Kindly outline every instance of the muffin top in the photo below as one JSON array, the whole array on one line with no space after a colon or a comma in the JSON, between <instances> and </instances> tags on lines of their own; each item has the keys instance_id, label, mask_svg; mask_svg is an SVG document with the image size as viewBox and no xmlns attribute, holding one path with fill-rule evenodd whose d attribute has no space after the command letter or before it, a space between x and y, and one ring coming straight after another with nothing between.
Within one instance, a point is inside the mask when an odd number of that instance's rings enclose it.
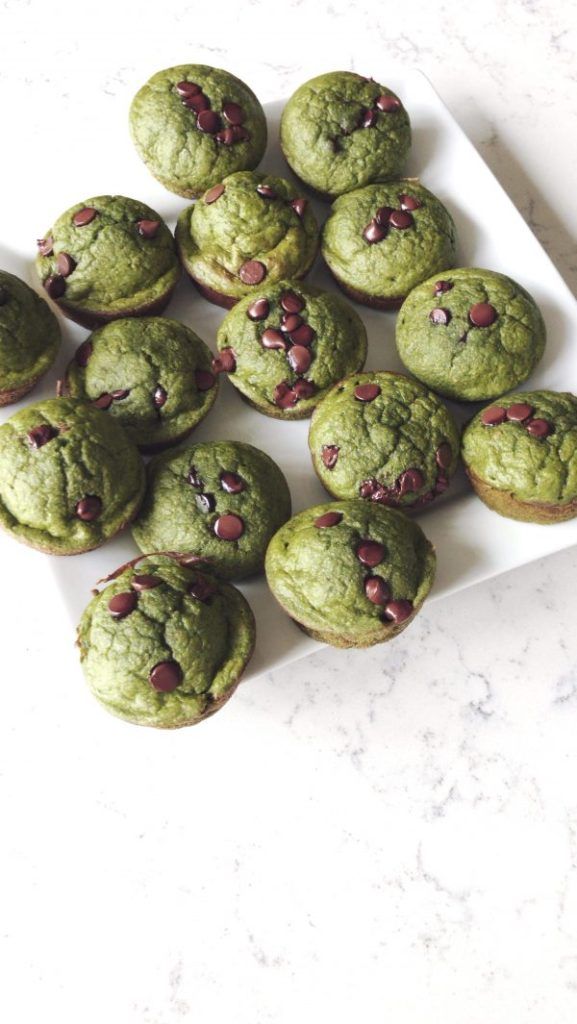
<instances>
[{"instance_id":1,"label":"muffin top","mask_svg":"<svg viewBox=\"0 0 577 1024\"><path fill-rule=\"evenodd\" d=\"M231 695L254 649L255 633L254 615L244 597L233 587L164 555L153 555L124 568L109 585L92 599L83 614L78 629L78 642L84 672L93 694L112 713L135 724L171 728L194 724L215 712Z\"/></svg>"},{"instance_id":2,"label":"muffin top","mask_svg":"<svg viewBox=\"0 0 577 1024\"><path fill-rule=\"evenodd\" d=\"M460 434L451 414L439 399L420 384L402 375L389 372L372 372L352 375L335 386L317 407L311 422L309 442L315 470L327 490L338 498L363 497L375 503L403 507L421 507L446 489L457 464Z\"/></svg>"},{"instance_id":3,"label":"muffin top","mask_svg":"<svg viewBox=\"0 0 577 1024\"><path fill-rule=\"evenodd\" d=\"M0 271L0 392L8 392L29 381L34 381L47 371L55 359L61 340L58 322L48 304L44 301L22 280L8 272Z\"/></svg>"},{"instance_id":4,"label":"muffin top","mask_svg":"<svg viewBox=\"0 0 577 1024\"><path fill-rule=\"evenodd\" d=\"M176 320L158 317L136 319L130 318L116 320L95 331L77 350L66 371L65 390L72 396L92 403L122 424L132 441L145 451L157 450L181 439L206 415L214 403L218 388L217 378L211 371L211 351L192 330Z\"/></svg>"},{"instance_id":5,"label":"muffin top","mask_svg":"<svg viewBox=\"0 0 577 1024\"><path fill-rule=\"evenodd\" d=\"M403 303L396 325L396 337L399 354L409 371L434 390L450 398L473 401L495 397L516 386L528 377L543 354L545 343L545 326L539 308L527 291L509 277L492 271L474 268L460 268L449 272L440 279L435 276L415 288Z\"/></svg>"},{"instance_id":6,"label":"muffin top","mask_svg":"<svg viewBox=\"0 0 577 1024\"><path fill-rule=\"evenodd\" d=\"M139 154L151 172L169 190L191 198L200 194L211 185L233 172L256 167L264 154L267 138L266 120L262 107L254 93L245 83L226 71L204 65L180 65L156 73L139 91L132 102L129 119L132 138Z\"/></svg>"},{"instance_id":7,"label":"muffin top","mask_svg":"<svg viewBox=\"0 0 577 1024\"><path fill-rule=\"evenodd\" d=\"M202 443L155 457L148 466L148 488L141 512L133 528L134 539L141 551L168 550L201 556L211 570L223 578L239 579L261 570L266 546L274 531L290 516L291 502L289 489L281 470L268 455L246 442L216 441Z\"/></svg>"},{"instance_id":8,"label":"muffin top","mask_svg":"<svg viewBox=\"0 0 577 1024\"><path fill-rule=\"evenodd\" d=\"M132 518L141 501L144 488L144 468L138 452L120 425L100 410L73 399L58 398L41 401L26 407L15 414L0 427L0 524L15 538L43 550L59 554L71 554L97 547Z\"/></svg>"},{"instance_id":9,"label":"muffin top","mask_svg":"<svg viewBox=\"0 0 577 1024\"><path fill-rule=\"evenodd\" d=\"M577 397L569 393L542 390L509 394L476 415L463 432L462 455L469 473L496 489L508 492L521 501L563 505L577 498Z\"/></svg>"},{"instance_id":10,"label":"muffin top","mask_svg":"<svg viewBox=\"0 0 577 1024\"><path fill-rule=\"evenodd\" d=\"M375 634L385 640L393 629L408 619L422 603L431 587L435 568L435 557L432 547L418 525L397 511L355 499L322 504L301 512L288 521L274 536L267 551L266 568L267 580L277 600L292 617L308 629L327 634L332 633L361 641Z\"/></svg>"},{"instance_id":11,"label":"muffin top","mask_svg":"<svg viewBox=\"0 0 577 1024\"><path fill-rule=\"evenodd\" d=\"M248 172L239 172L229 176L208 190L195 205L183 211L178 220L176 238L184 263L191 276L207 287L236 300L258 289L265 281L267 285L286 278L304 276L313 263L318 248L318 227L309 205L288 181L278 177Z\"/></svg>"},{"instance_id":12,"label":"muffin top","mask_svg":"<svg viewBox=\"0 0 577 1024\"><path fill-rule=\"evenodd\" d=\"M402 171L411 143L411 131L409 117L399 98L389 89L370 79L349 71L341 71L320 75L303 84L290 98L282 114L280 132L281 144L285 157L296 175L312 188L326 196L336 196L371 183L397 177Z\"/></svg>"},{"instance_id":13,"label":"muffin top","mask_svg":"<svg viewBox=\"0 0 577 1024\"><path fill-rule=\"evenodd\" d=\"M393 182L370 185L342 196L333 203L332 212L324 226L322 245L323 256L336 277L358 292L378 298L392 300L405 296L412 288L431 275L452 266L455 255L455 229L451 216L438 198L414 179L402 179Z\"/></svg>"},{"instance_id":14,"label":"muffin top","mask_svg":"<svg viewBox=\"0 0 577 1024\"><path fill-rule=\"evenodd\" d=\"M273 285L264 283L255 294L244 298L226 315L218 331L217 340L224 369L228 369L231 381L258 409L272 416L284 418L300 418L309 414L331 386L342 377L361 368L366 357L367 337L363 322L350 304L337 295L294 281L283 281Z\"/></svg>"},{"instance_id":15,"label":"muffin top","mask_svg":"<svg viewBox=\"0 0 577 1024\"><path fill-rule=\"evenodd\" d=\"M122 196L100 196L79 203L63 213L38 243L39 253L37 260L38 273L48 294L67 307L89 312L119 315L131 313L134 308L154 302L173 287L180 274L173 238L168 228L155 211L142 202Z\"/></svg>"}]
</instances>

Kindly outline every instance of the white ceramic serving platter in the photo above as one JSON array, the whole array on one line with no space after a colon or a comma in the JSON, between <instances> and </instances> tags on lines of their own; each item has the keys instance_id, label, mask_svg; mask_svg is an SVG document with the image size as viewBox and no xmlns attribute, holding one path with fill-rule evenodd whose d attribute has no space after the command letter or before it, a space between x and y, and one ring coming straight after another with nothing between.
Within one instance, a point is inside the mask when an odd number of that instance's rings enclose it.
<instances>
[{"instance_id":1,"label":"white ceramic serving platter","mask_svg":"<svg viewBox=\"0 0 577 1024\"><path fill-rule=\"evenodd\" d=\"M577 302L528 226L424 76L416 71L402 73L385 67L373 70L375 76L399 93L411 115L414 139L407 175L418 176L450 209L458 229L458 265L477 265L510 274L531 291L543 312L549 333L545 358L527 385L577 391L577 364L574 348L577 329ZM126 123L126 110L119 109L117 123L98 126L93 121L70 136L70 154L59 153L60 174L51 176L49 196L41 187L21 202L17 196L3 215L0 266L21 276L37 287L32 264L36 238L43 235L53 219L69 206L92 195L114 192L145 200L172 225L186 202L168 193L152 179L132 149ZM490 512L471 492L461 471L448 494L420 514L419 522L438 550L438 574L430 600L435 600L527 562L577 543L577 520L547 527L513 522ZM294 511L328 499L313 472L307 446L308 421L284 423L260 415L247 406L225 379L215 407L190 441L231 438L248 441L267 451L282 466L291 487ZM138 553L128 532L96 551L72 558L44 556L0 535L0 553L5 576L13 570L34 573L36 590L42 584L45 594L60 594L75 626L95 582ZM245 679L305 656L321 646L304 635L278 608L262 577L241 585L257 618L257 648ZM187 322L215 350L215 334L224 312L201 298L185 278L166 313ZM358 307L369 333L368 369L402 369L394 345L395 315ZM43 386L21 404L54 393L55 380L86 332L63 320L65 342L57 366ZM289 176L278 145L278 122L283 103L267 104L270 144L261 169ZM309 280L328 289L334 287L320 257ZM100 146L81 147L96 130L102 133ZM461 421L471 415L473 406L452 407ZM329 205L313 203L320 222L327 217ZM20 406L1 410L2 421ZM67 643L70 636L55 637L55 644ZM39 583L39 572L51 575Z\"/></svg>"}]
</instances>

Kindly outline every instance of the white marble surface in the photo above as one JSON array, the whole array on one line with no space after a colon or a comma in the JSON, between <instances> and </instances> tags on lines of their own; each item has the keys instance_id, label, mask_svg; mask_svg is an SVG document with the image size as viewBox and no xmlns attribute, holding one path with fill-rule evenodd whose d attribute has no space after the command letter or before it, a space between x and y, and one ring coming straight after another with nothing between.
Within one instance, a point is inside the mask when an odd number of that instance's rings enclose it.
<instances>
[{"instance_id":1,"label":"white marble surface","mask_svg":"<svg viewBox=\"0 0 577 1024\"><path fill-rule=\"evenodd\" d=\"M575 633L576 549L532 565L427 608L409 631L387 648L351 653L328 651L242 688L226 710L197 729L166 735L130 728L101 712L85 692L73 650L63 641L59 660L46 658L55 633L69 635L69 626L44 579L30 572L0 589L2 618L0 784L2 788L0 1016L12 1024L54 1019L63 1024L170 1024L181 1019L201 1024L287 1024L296 1020L409 1024L570 1024L577 1016L577 648ZM124 116L131 93L152 70L187 59L220 64L248 79L262 99L273 99L321 69L347 66L385 77L388 60L422 67L532 225L571 287L577 291L576 122L575 118L577 17L574 4L557 0L462 2L292 2L201 5L166 0L149 14L137 3L4 0L0 5L0 100L3 113L2 206L40 187L49 201L51 182L65 174L91 192L90 145L106 145L106 120ZM40 139L36 164L18 165L17 131Z\"/></svg>"}]
</instances>

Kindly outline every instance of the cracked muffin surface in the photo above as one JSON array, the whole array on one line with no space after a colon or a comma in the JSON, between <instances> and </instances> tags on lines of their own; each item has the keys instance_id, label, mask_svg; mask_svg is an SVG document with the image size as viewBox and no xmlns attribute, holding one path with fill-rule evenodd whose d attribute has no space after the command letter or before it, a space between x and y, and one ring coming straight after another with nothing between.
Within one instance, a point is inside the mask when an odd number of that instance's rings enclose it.
<instances>
[{"instance_id":1,"label":"cracked muffin surface","mask_svg":"<svg viewBox=\"0 0 577 1024\"><path fill-rule=\"evenodd\" d=\"M252 654L255 641L255 622L250 606L239 591L192 566L187 566L170 557L160 554L136 560L113 575L112 582L93 598L83 613L78 629L78 643L83 670L92 693L108 711L135 724L166 728L174 728L195 724L218 710L232 695Z\"/></svg>"},{"instance_id":2,"label":"cracked muffin surface","mask_svg":"<svg viewBox=\"0 0 577 1024\"><path fill-rule=\"evenodd\" d=\"M522 286L503 274L483 269L459 268L431 278L411 291L400 310L396 328L396 340L399 354L408 370L434 391L456 400L479 401L493 398L515 387L527 379L543 355L546 337L545 325L540 310L531 296Z\"/></svg>"}]
</instances>

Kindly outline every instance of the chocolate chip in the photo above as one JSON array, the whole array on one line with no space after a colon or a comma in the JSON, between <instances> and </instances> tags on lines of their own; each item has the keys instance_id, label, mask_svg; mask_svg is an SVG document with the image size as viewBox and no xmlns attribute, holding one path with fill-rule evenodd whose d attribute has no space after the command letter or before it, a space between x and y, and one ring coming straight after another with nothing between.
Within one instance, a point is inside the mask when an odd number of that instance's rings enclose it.
<instances>
[{"instance_id":1,"label":"chocolate chip","mask_svg":"<svg viewBox=\"0 0 577 1024\"><path fill-rule=\"evenodd\" d=\"M178 82L175 87L176 92L181 96L190 96L201 92L201 87L197 83L186 81Z\"/></svg>"},{"instance_id":2,"label":"chocolate chip","mask_svg":"<svg viewBox=\"0 0 577 1024\"><path fill-rule=\"evenodd\" d=\"M443 493L449 486L449 481L447 477L443 474L438 474L434 487L434 493L437 494ZM418 501L422 501L425 496Z\"/></svg>"},{"instance_id":3,"label":"chocolate chip","mask_svg":"<svg viewBox=\"0 0 577 1024\"><path fill-rule=\"evenodd\" d=\"M378 481L374 478L370 478L363 481L362 482L359 487L359 493L362 498L371 498L374 494L379 486Z\"/></svg>"},{"instance_id":4,"label":"chocolate chip","mask_svg":"<svg viewBox=\"0 0 577 1024\"><path fill-rule=\"evenodd\" d=\"M81 344L76 351L75 356L75 360L78 366L82 367L86 367L92 353L92 343L88 340L87 340Z\"/></svg>"},{"instance_id":5,"label":"chocolate chip","mask_svg":"<svg viewBox=\"0 0 577 1024\"><path fill-rule=\"evenodd\" d=\"M233 373L236 369L236 359L234 351L231 347L227 347L222 349L218 357L212 360L212 371L217 374L221 372Z\"/></svg>"},{"instance_id":6,"label":"chocolate chip","mask_svg":"<svg viewBox=\"0 0 577 1024\"><path fill-rule=\"evenodd\" d=\"M400 496L417 491L424 485L424 478L422 473L419 469L413 468L409 468L400 475L398 481Z\"/></svg>"},{"instance_id":7,"label":"chocolate chip","mask_svg":"<svg viewBox=\"0 0 577 1024\"><path fill-rule=\"evenodd\" d=\"M156 408L162 408L166 403L168 396L166 391L159 383L155 389L153 395L153 403Z\"/></svg>"},{"instance_id":8,"label":"chocolate chip","mask_svg":"<svg viewBox=\"0 0 577 1024\"><path fill-rule=\"evenodd\" d=\"M96 209L89 207L85 207L74 213L72 220L73 225L77 227L82 227L87 225L94 220L98 213Z\"/></svg>"},{"instance_id":9,"label":"chocolate chip","mask_svg":"<svg viewBox=\"0 0 577 1024\"><path fill-rule=\"evenodd\" d=\"M399 99L392 95L385 95L383 94L376 99L375 104L376 106L381 112L390 113L397 111L401 107L401 103Z\"/></svg>"},{"instance_id":10,"label":"chocolate chip","mask_svg":"<svg viewBox=\"0 0 577 1024\"><path fill-rule=\"evenodd\" d=\"M296 374L303 375L309 369L312 359L311 353L307 347L297 344L292 347L288 354L288 362Z\"/></svg>"},{"instance_id":11,"label":"chocolate chip","mask_svg":"<svg viewBox=\"0 0 577 1024\"><path fill-rule=\"evenodd\" d=\"M307 200L299 197L292 200L289 205L296 212L298 216L302 218L306 210L307 204Z\"/></svg>"},{"instance_id":12,"label":"chocolate chip","mask_svg":"<svg viewBox=\"0 0 577 1024\"><path fill-rule=\"evenodd\" d=\"M235 141L235 133L233 127L226 127L225 129L217 132L215 138L217 142L228 146L232 145Z\"/></svg>"},{"instance_id":13,"label":"chocolate chip","mask_svg":"<svg viewBox=\"0 0 577 1024\"><path fill-rule=\"evenodd\" d=\"M264 348L269 349L278 349L287 351L287 343L281 331L274 328L267 328L263 333L261 337L261 343Z\"/></svg>"},{"instance_id":14,"label":"chocolate chip","mask_svg":"<svg viewBox=\"0 0 577 1024\"><path fill-rule=\"evenodd\" d=\"M332 470L337 463L340 447L335 445L323 445L321 451L321 458L324 465L328 470Z\"/></svg>"},{"instance_id":15,"label":"chocolate chip","mask_svg":"<svg viewBox=\"0 0 577 1024\"><path fill-rule=\"evenodd\" d=\"M234 102L227 102L222 106L223 114L228 123L234 126L242 125L246 117L246 114L242 106Z\"/></svg>"},{"instance_id":16,"label":"chocolate chip","mask_svg":"<svg viewBox=\"0 0 577 1024\"><path fill-rule=\"evenodd\" d=\"M240 267L238 274L243 283L249 285L254 285L259 283L265 278L267 271L266 267L262 262L255 260L249 260Z\"/></svg>"},{"instance_id":17,"label":"chocolate chip","mask_svg":"<svg viewBox=\"0 0 577 1024\"><path fill-rule=\"evenodd\" d=\"M131 581L131 586L135 591L140 592L150 590L155 588L163 582L161 578L152 574L135 574Z\"/></svg>"},{"instance_id":18,"label":"chocolate chip","mask_svg":"<svg viewBox=\"0 0 577 1024\"><path fill-rule=\"evenodd\" d=\"M383 227L387 227L389 222L390 217L394 210L391 206L381 206L377 211L375 215L374 220L379 226Z\"/></svg>"},{"instance_id":19,"label":"chocolate chip","mask_svg":"<svg viewBox=\"0 0 577 1024\"><path fill-rule=\"evenodd\" d=\"M431 310L429 314L429 318L432 323L436 325L448 325L451 319L451 313L449 309L437 307Z\"/></svg>"},{"instance_id":20,"label":"chocolate chip","mask_svg":"<svg viewBox=\"0 0 577 1024\"><path fill-rule=\"evenodd\" d=\"M210 109L210 101L206 95L201 91L194 94L183 96L182 101L183 105L192 110L197 114L199 114Z\"/></svg>"},{"instance_id":21,"label":"chocolate chip","mask_svg":"<svg viewBox=\"0 0 577 1024\"><path fill-rule=\"evenodd\" d=\"M438 448L435 455L436 463L441 469L448 469L452 460L452 450L450 444L447 442L443 442Z\"/></svg>"},{"instance_id":22,"label":"chocolate chip","mask_svg":"<svg viewBox=\"0 0 577 1024\"><path fill-rule=\"evenodd\" d=\"M364 583L364 588L367 598L374 604L380 606L384 606L389 602L391 595L390 587L380 576L371 576L366 579Z\"/></svg>"},{"instance_id":23,"label":"chocolate chip","mask_svg":"<svg viewBox=\"0 0 577 1024\"><path fill-rule=\"evenodd\" d=\"M149 674L149 682L155 690L166 693L174 691L179 686L182 681L183 677L182 669L178 663L172 660L168 660L160 662L153 667Z\"/></svg>"},{"instance_id":24,"label":"chocolate chip","mask_svg":"<svg viewBox=\"0 0 577 1024\"><path fill-rule=\"evenodd\" d=\"M213 512L216 507L216 502L213 494L209 493L203 493L195 495L196 505L202 513L207 514Z\"/></svg>"},{"instance_id":25,"label":"chocolate chip","mask_svg":"<svg viewBox=\"0 0 577 1024\"><path fill-rule=\"evenodd\" d=\"M111 394L107 393L103 393L96 399L91 403L94 407L103 410L109 409L112 404L113 398Z\"/></svg>"},{"instance_id":26,"label":"chocolate chip","mask_svg":"<svg viewBox=\"0 0 577 1024\"><path fill-rule=\"evenodd\" d=\"M137 593L133 591L126 591L113 596L108 603L108 609L112 617L116 619L122 619L129 615L137 606L138 598Z\"/></svg>"},{"instance_id":27,"label":"chocolate chip","mask_svg":"<svg viewBox=\"0 0 577 1024\"><path fill-rule=\"evenodd\" d=\"M295 405L298 401L298 397L292 387L287 382L281 382L274 388L273 395L273 401L281 408L289 408Z\"/></svg>"},{"instance_id":28,"label":"chocolate chip","mask_svg":"<svg viewBox=\"0 0 577 1024\"><path fill-rule=\"evenodd\" d=\"M196 124L199 130L205 133L213 135L217 133L221 126L220 116L212 110L206 109L198 113Z\"/></svg>"},{"instance_id":29,"label":"chocolate chip","mask_svg":"<svg viewBox=\"0 0 577 1024\"><path fill-rule=\"evenodd\" d=\"M371 495L370 500L375 503L388 504L394 503L396 504L398 493L394 488L389 488L382 484L377 482L377 486Z\"/></svg>"},{"instance_id":30,"label":"chocolate chip","mask_svg":"<svg viewBox=\"0 0 577 1024\"><path fill-rule=\"evenodd\" d=\"M386 236L388 232L386 227L382 226L373 218L366 226L363 230L362 236L368 244L375 244L383 240Z\"/></svg>"},{"instance_id":31,"label":"chocolate chip","mask_svg":"<svg viewBox=\"0 0 577 1024\"><path fill-rule=\"evenodd\" d=\"M280 297L280 305L285 312L295 314L300 313L305 306L305 301L303 297L297 293L291 290L282 293Z\"/></svg>"},{"instance_id":32,"label":"chocolate chip","mask_svg":"<svg viewBox=\"0 0 577 1024\"><path fill-rule=\"evenodd\" d=\"M191 597L204 603L209 601L209 600L216 592L216 584L211 580L206 577L198 577L188 588L188 593Z\"/></svg>"},{"instance_id":33,"label":"chocolate chip","mask_svg":"<svg viewBox=\"0 0 577 1024\"><path fill-rule=\"evenodd\" d=\"M195 371L194 377L197 389L202 392L208 391L214 387L216 379L211 371L199 369Z\"/></svg>"},{"instance_id":34,"label":"chocolate chip","mask_svg":"<svg viewBox=\"0 0 577 1024\"><path fill-rule=\"evenodd\" d=\"M363 540L357 547L356 552L356 556L362 564L372 568L381 563L385 554L385 549L382 543L370 540Z\"/></svg>"},{"instance_id":35,"label":"chocolate chip","mask_svg":"<svg viewBox=\"0 0 577 1024\"><path fill-rule=\"evenodd\" d=\"M254 321L259 321L264 319L268 316L270 308L268 300L265 298L261 298L254 301L247 309L247 316Z\"/></svg>"},{"instance_id":36,"label":"chocolate chip","mask_svg":"<svg viewBox=\"0 0 577 1024\"><path fill-rule=\"evenodd\" d=\"M381 394L381 389L379 385L372 383L357 385L354 390L354 395L357 400L364 402L370 402L377 398Z\"/></svg>"},{"instance_id":37,"label":"chocolate chip","mask_svg":"<svg viewBox=\"0 0 577 1024\"><path fill-rule=\"evenodd\" d=\"M469 311L469 320L474 326L481 327L489 327L498 317L497 311L490 303L477 303L472 306Z\"/></svg>"},{"instance_id":38,"label":"chocolate chip","mask_svg":"<svg viewBox=\"0 0 577 1024\"><path fill-rule=\"evenodd\" d=\"M402 211L413 211L420 208L422 206L422 202L417 198L408 194L400 194L399 199Z\"/></svg>"},{"instance_id":39,"label":"chocolate chip","mask_svg":"<svg viewBox=\"0 0 577 1024\"><path fill-rule=\"evenodd\" d=\"M507 420L515 422L522 422L532 416L534 410L531 405L524 403L515 403L508 408L506 412Z\"/></svg>"},{"instance_id":40,"label":"chocolate chip","mask_svg":"<svg viewBox=\"0 0 577 1024\"><path fill-rule=\"evenodd\" d=\"M33 428L28 432L27 437L31 446L35 449L39 449L55 437L57 436L58 432L55 428L48 424L43 424Z\"/></svg>"},{"instance_id":41,"label":"chocolate chip","mask_svg":"<svg viewBox=\"0 0 577 1024\"><path fill-rule=\"evenodd\" d=\"M272 199L276 199L277 195L276 191L270 185L264 184L258 184L256 188L257 193L263 198Z\"/></svg>"},{"instance_id":42,"label":"chocolate chip","mask_svg":"<svg viewBox=\"0 0 577 1024\"><path fill-rule=\"evenodd\" d=\"M284 314L281 321L281 330L285 333L290 333L296 330L303 322L302 317L298 314Z\"/></svg>"},{"instance_id":43,"label":"chocolate chip","mask_svg":"<svg viewBox=\"0 0 577 1024\"><path fill-rule=\"evenodd\" d=\"M377 118L377 112L371 109L367 109L363 111L360 120L360 127L365 128L369 128L375 125Z\"/></svg>"},{"instance_id":44,"label":"chocolate chip","mask_svg":"<svg viewBox=\"0 0 577 1024\"><path fill-rule=\"evenodd\" d=\"M110 393L113 400L116 401L121 401L128 397L130 393L130 389L116 389Z\"/></svg>"},{"instance_id":45,"label":"chocolate chip","mask_svg":"<svg viewBox=\"0 0 577 1024\"><path fill-rule=\"evenodd\" d=\"M536 418L528 421L525 425L527 432L532 436L539 439L544 438L552 433L554 429L552 424L546 420L541 418Z\"/></svg>"},{"instance_id":46,"label":"chocolate chip","mask_svg":"<svg viewBox=\"0 0 577 1024\"><path fill-rule=\"evenodd\" d=\"M137 222L137 229L139 234L146 239L152 239L157 235L161 222L158 220L142 219Z\"/></svg>"},{"instance_id":47,"label":"chocolate chip","mask_svg":"<svg viewBox=\"0 0 577 1024\"><path fill-rule=\"evenodd\" d=\"M294 384L292 389L295 396L296 400L306 400L313 396L316 392L316 385L311 381L307 379L298 379Z\"/></svg>"},{"instance_id":48,"label":"chocolate chip","mask_svg":"<svg viewBox=\"0 0 577 1024\"><path fill-rule=\"evenodd\" d=\"M316 332L310 326L308 323L303 323L295 330L290 332L290 339L294 345L308 347L316 337Z\"/></svg>"},{"instance_id":49,"label":"chocolate chip","mask_svg":"<svg viewBox=\"0 0 577 1024\"><path fill-rule=\"evenodd\" d=\"M493 406L484 410L481 414L481 421L483 425L490 426L494 426L502 424L507 419L507 412L503 407L497 406Z\"/></svg>"},{"instance_id":50,"label":"chocolate chip","mask_svg":"<svg viewBox=\"0 0 577 1024\"><path fill-rule=\"evenodd\" d=\"M244 531L244 523L241 517L232 513L228 513L220 516L213 525L214 532L218 538L228 541L233 541L238 540Z\"/></svg>"},{"instance_id":51,"label":"chocolate chip","mask_svg":"<svg viewBox=\"0 0 577 1024\"><path fill-rule=\"evenodd\" d=\"M440 280L435 283L433 290L433 294L434 296L450 291L454 287L454 283L444 280Z\"/></svg>"},{"instance_id":52,"label":"chocolate chip","mask_svg":"<svg viewBox=\"0 0 577 1024\"><path fill-rule=\"evenodd\" d=\"M75 260L67 253L63 252L58 254L56 261L57 270L60 275L65 278L69 276L74 270L76 266Z\"/></svg>"},{"instance_id":53,"label":"chocolate chip","mask_svg":"<svg viewBox=\"0 0 577 1024\"><path fill-rule=\"evenodd\" d=\"M87 495L76 503L75 511L77 516L83 521L90 522L98 518L102 511L102 501L98 496L92 495Z\"/></svg>"},{"instance_id":54,"label":"chocolate chip","mask_svg":"<svg viewBox=\"0 0 577 1024\"><path fill-rule=\"evenodd\" d=\"M409 600L401 599L389 601L385 608L385 617L396 625L404 622L413 614L413 605Z\"/></svg>"},{"instance_id":55,"label":"chocolate chip","mask_svg":"<svg viewBox=\"0 0 577 1024\"><path fill-rule=\"evenodd\" d=\"M53 238L50 236L45 237L47 238L37 240L38 251L40 256L46 257L52 255L53 251Z\"/></svg>"},{"instance_id":56,"label":"chocolate chip","mask_svg":"<svg viewBox=\"0 0 577 1024\"><path fill-rule=\"evenodd\" d=\"M343 518L343 513L337 512L329 511L316 518L314 521L314 526L320 529L327 528L331 528L339 524Z\"/></svg>"},{"instance_id":57,"label":"chocolate chip","mask_svg":"<svg viewBox=\"0 0 577 1024\"><path fill-rule=\"evenodd\" d=\"M197 470L195 466L191 465L188 473L187 478L188 483L196 489L202 489L204 485L202 478L199 475Z\"/></svg>"},{"instance_id":58,"label":"chocolate chip","mask_svg":"<svg viewBox=\"0 0 577 1024\"><path fill-rule=\"evenodd\" d=\"M51 275L44 280L44 287L48 294L53 299L57 299L63 295L66 289L65 281L63 277L58 275Z\"/></svg>"},{"instance_id":59,"label":"chocolate chip","mask_svg":"<svg viewBox=\"0 0 577 1024\"><path fill-rule=\"evenodd\" d=\"M212 204L224 194L225 190L225 184L217 184L209 189L204 196L204 203L208 205Z\"/></svg>"},{"instance_id":60,"label":"chocolate chip","mask_svg":"<svg viewBox=\"0 0 577 1024\"><path fill-rule=\"evenodd\" d=\"M249 132L242 126L234 125L231 129L233 136L233 142L238 142L246 140L250 138Z\"/></svg>"},{"instance_id":61,"label":"chocolate chip","mask_svg":"<svg viewBox=\"0 0 577 1024\"><path fill-rule=\"evenodd\" d=\"M408 211L402 210L394 210L389 219L389 224L397 229L403 230L412 226L414 222L412 215Z\"/></svg>"},{"instance_id":62,"label":"chocolate chip","mask_svg":"<svg viewBox=\"0 0 577 1024\"><path fill-rule=\"evenodd\" d=\"M244 479L238 474L231 471L225 471L221 473L220 478L222 488L228 493L236 494L241 492L244 490L246 485Z\"/></svg>"}]
</instances>

